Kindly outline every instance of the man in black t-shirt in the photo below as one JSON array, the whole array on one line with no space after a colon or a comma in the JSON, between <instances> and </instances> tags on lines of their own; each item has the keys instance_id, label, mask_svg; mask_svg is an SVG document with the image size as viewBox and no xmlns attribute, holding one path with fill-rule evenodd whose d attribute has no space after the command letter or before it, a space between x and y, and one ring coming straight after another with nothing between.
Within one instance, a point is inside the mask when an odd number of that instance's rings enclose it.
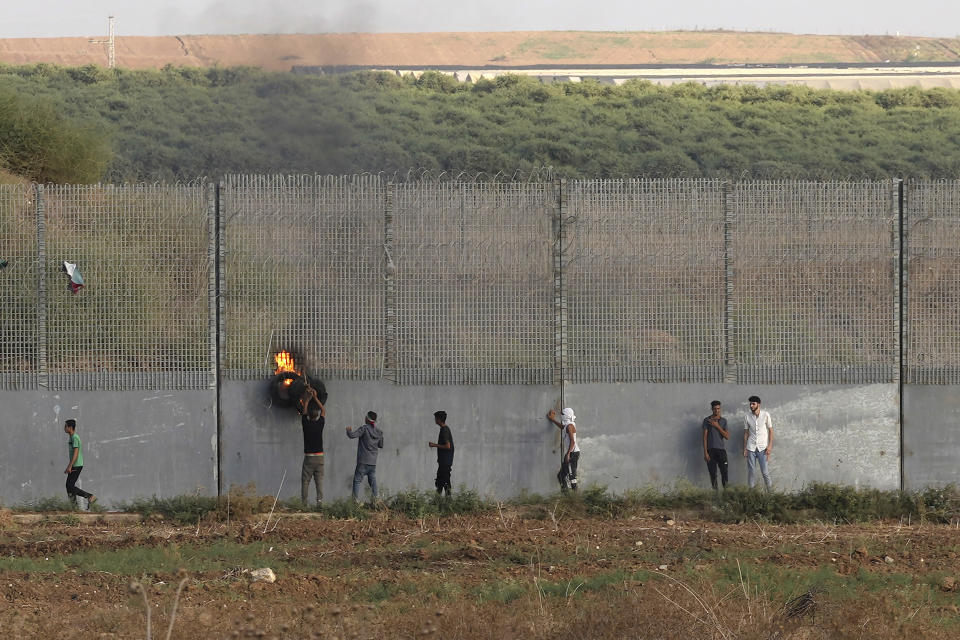
<instances>
[{"instance_id":1,"label":"man in black t-shirt","mask_svg":"<svg viewBox=\"0 0 960 640\"><path fill-rule=\"evenodd\" d=\"M318 508L322 502L322 485L324 469L323 431L325 424L325 406L317 400L314 402L310 402L306 413L302 417L302 423L304 446L304 455L301 478L301 497L303 504L307 504L309 487L311 479L315 481L317 495L316 502Z\"/></svg>"},{"instance_id":2,"label":"man in black t-shirt","mask_svg":"<svg viewBox=\"0 0 960 640\"><path fill-rule=\"evenodd\" d=\"M446 411L436 411L434 414L435 422L440 428L437 442L429 442L429 447L437 449L438 469L435 484L438 495L445 491L449 498L451 491L451 473L454 454L454 445L451 430L445 423L447 416Z\"/></svg>"}]
</instances>

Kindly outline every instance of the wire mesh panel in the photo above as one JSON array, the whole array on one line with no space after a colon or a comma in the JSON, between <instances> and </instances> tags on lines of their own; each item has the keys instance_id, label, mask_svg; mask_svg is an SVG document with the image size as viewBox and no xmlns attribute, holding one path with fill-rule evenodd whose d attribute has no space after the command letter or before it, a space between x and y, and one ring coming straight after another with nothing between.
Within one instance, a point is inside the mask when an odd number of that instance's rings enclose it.
<instances>
[{"instance_id":1,"label":"wire mesh panel","mask_svg":"<svg viewBox=\"0 0 960 640\"><path fill-rule=\"evenodd\" d=\"M731 211L735 226L731 248L734 269L733 292L734 355L741 383L866 383L896 380L899 355L897 321L897 211L892 182L828 183L763 181L734 184L731 196Z\"/></svg>"},{"instance_id":2,"label":"wire mesh panel","mask_svg":"<svg viewBox=\"0 0 960 640\"><path fill-rule=\"evenodd\" d=\"M229 176L221 193L226 266L224 276L225 337L224 374L233 378L259 378L275 368L273 355L282 350L295 354L297 367L327 378L374 378L382 376L384 352L384 188L377 176Z\"/></svg>"},{"instance_id":3,"label":"wire mesh panel","mask_svg":"<svg viewBox=\"0 0 960 640\"><path fill-rule=\"evenodd\" d=\"M402 383L493 383L548 384L553 381L554 329L552 247L552 223L555 205L551 183L480 183L421 181L396 185L394 222L397 300L397 378Z\"/></svg>"},{"instance_id":4,"label":"wire mesh panel","mask_svg":"<svg viewBox=\"0 0 960 640\"><path fill-rule=\"evenodd\" d=\"M46 217L46 302L49 385L56 389L204 388L212 384L208 291L210 271L208 221L203 185L53 185L42 188ZM64 261L76 264L86 286L75 293L70 292L68 275L60 270Z\"/></svg>"},{"instance_id":5,"label":"wire mesh panel","mask_svg":"<svg viewBox=\"0 0 960 640\"><path fill-rule=\"evenodd\" d=\"M907 269L906 298L906 382L922 384L960 384L960 181L912 181L906 184L906 247Z\"/></svg>"},{"instance_id":6,"label":"wire mesh panel","mask_svg":"<svg viewBox=\"0 0 960 640\"><path fill-rule=\"evenodd\" d=\"M0 388L35 387L39 370L38 317L39 283L37 266L38 246L37 218L32 188L20 185L2 185L0 189Z\"/></svg>"},{"instance_id":7,"label":"wire mesh panel","mask_svg":"<svg viewBox=\"0 0 960 640\"><path fill-rule=\"evenodd\" d=\"M674 381L713 382L721 380L724 357L724 268L723 193L719 180L598 180L565 183L563 284L567 301L567 379L583 382L622 381Z\"/></svg>"}]
</instances>

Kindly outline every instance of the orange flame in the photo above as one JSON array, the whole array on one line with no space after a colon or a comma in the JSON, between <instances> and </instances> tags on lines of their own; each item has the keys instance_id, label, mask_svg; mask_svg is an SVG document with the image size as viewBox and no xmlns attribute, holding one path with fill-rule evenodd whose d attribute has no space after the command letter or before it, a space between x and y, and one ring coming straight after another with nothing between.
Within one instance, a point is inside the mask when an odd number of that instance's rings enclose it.
<instances>
[{"instance_id":1,"label":"orange flame","mask_svg":"<svg viewBox=\"0 0 960 640\"><path fill-rule=\"evenodd\" d=\"M295 372L294 360L291 354L285 351L275 354L275 359L277 366L275 373L276 374L287 371Z\"/></svg>"}]
</instances>

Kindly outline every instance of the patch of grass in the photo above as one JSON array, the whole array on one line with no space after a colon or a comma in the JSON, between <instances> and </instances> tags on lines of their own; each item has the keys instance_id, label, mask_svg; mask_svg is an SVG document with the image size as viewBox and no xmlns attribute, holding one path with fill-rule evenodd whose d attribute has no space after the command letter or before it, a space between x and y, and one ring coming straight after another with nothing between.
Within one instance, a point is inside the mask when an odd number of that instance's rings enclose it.
<instances>
[{"instance_id":1,"label":"patch of grass","mask_svg":"<svg viewBox=\"0 0 960 640\"><path fill-rule=\"evenodd\" d=\"M428 589L427 593L431 594L441 601L446 602L450 602L455 601L462 597L463 593L463 589L458 583L447 580L443 580L438 582Z\"/></svg>"},{"instance_id":2,"label":"patch of grass","mask_svg":"<svg viewBox=\"0 0 960 640\"><path fill-rule=\"evenodd\" d=\"M497 602L501 604L507 604L523 596L532 586L510 579L485 583L479 587L473 590L473 594L480 602L489 601Z\"/></svg>"},{"instance_id":3,"label":"patch of grass","mask_svg":"<svg viewBox=\"0 0 960 640\"><path fill-rule=\"evenodd\" d=\"M364 592L364 598L371 602L380 602L388 599L393 595L395 588L391 583L381 581L367 588Z\"/></svg>"},{"instance_id":4,"label":"patch of grass","mask_svg":"<svg viewBox=\"0 0 960 640\"><path fill-rule=\"evenodd\" d=\"M77 509L76 505L66 498L58 497L43 497L32 500L29 500L12 507L12 510L18 512L38 512L42 513L46 512L73 511Z\"/></svg>"},{"instance_id":5,"label":"patch of grass","mask_svg":"<svg viewBox=\"0 0 960 640\"><path fill-rule=\"evenodd\" d=\"M137 498L129 503L122 503L118 506L123 511L138 513L145 517L156 515L180 524L194 523L211 513L216 513L218 506L218 499L214 497L200 496L176 496L168 498L160 498L156 496L149 498Z\"/></svg>"},{"instance_id":6,"label":"patch of grass","mask_svg":"<svg viewBox=\"0 0 960 640\"><path fill-rule=\"evenodd\" d=\"M475 513L492 510L496 507L492 502L482 499L476 492L462 487L450 496L441 496L433 492L412 490L395 494L385 500L389 509L415 519L422 518L428 516Z\"/></svg>"},{"instance_id":7,"label":"patch of grass","mask_svg":"<svg viewBox=\"0 0 960 640\"><path fill-rule=\"evenodd\" d=\"M401 594L413 594L417 592L417 586L411 583L405 583L399 584L391 582L380 581L368 587L363 592L363 598L371 602L380 602L391 599Z\"/></svg>"},{"instance_id":8,"label":"patch of grass","mask_svg":"<svg viewBox=\"0 0 960 640\"><path fill-rule=\"evenodd\" d=\"M541 580L537 582L537 586L544 595L559 597L571 597L578 593L583 593L593 591L602 591L612 586L620 586L626 581L634 579L634 575L621 569L611 572L600 573L585 577L576 576L566 581L552 582Z\"/></svg>"},{"instance_id":9,"label":"patch of grass","mask_svg":"<svg viewBox=\"0 0 960 640\"><path fill-rule=\"evenodd\" d=\"M350 519L363 520L369 517L369 511L357 503L351 498L345 498L332 502L323 504L320 510L325 516L336 519Z\"/></svg>"},{"instance_id":10,"label":"patch of grass","mask_svg":"<svg viewBox=\"0 0 960 640\"><path fill-rule=\"evenodd\" d=\"M274 496L258 496L252 484L245 487L231 486L227 495L217 497L196 495L185 495L162 498L155 496L148 498L137 498L129 503L119 503L118 508L123 511L139 513L145 517L156 515L179 524L192 524L200 520L211 520L242 519L258 513L264 513L270 510L274 502Z\"/></svg>"},{"instance_id":11,"label":"patch of grass","mask_svg":"<svg viewBox=\"0 0 960 640\"><path fill-rule=\"evenodd\" d=\"M63 563L61 558L56 556L38 557L19 556L15 557L0 557L0 571L11 572L38 573L61 573L66 571L66 567Z\"/></svg>"},{"instance_id":12,"label":"patch of grass","mask_svg":"<svg viewBox=\"0 0 960 640\"><path fill-rule=\"evenodd\" d=\"M258 542L243 544L224 541L219 541L212 544L199 546L189 545L138 546L124 549L83 551L65 555L53 555L46 557L28 557L0 558L0 571L49 572L58 573L71 569L83 572L104 572L117 575L134 576L153 575L159 573L175 573L181 566L197 572L230 570L239 567L250 569L264 565L265 543Z\"/></svg>"},{"instance_id":13,"label":"patch of grass","mask_svg":"<svg viewBox=\"0 0 960 640\"><path fill-rule=\"evenodd\" d=\"M754 520L787 524L802 521L825 520L837 523L892 519L909 516L915 520L948 523L960 518L960 493L951 485L941 488L930 488L918 493L866 489L823 483L815 483L796 493L769 492L736 486L719 493L680 482L671 487L648 487L629 491L622 495L609 492L605 486L591 485L577 493L547 498L523 493L513 504L540 507L540 511L532 510L525 517L547 519L555 508L557 516L622 518L647 509L693 511L694 517L723 522L739 522Z\"/></svg>"}]
</instances>

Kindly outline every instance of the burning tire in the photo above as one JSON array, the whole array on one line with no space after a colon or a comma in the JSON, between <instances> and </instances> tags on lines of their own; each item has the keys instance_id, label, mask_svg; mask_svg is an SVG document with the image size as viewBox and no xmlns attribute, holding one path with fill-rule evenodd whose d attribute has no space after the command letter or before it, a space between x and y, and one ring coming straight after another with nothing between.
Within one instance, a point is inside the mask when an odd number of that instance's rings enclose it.
<instances>
[{"instance_id":1,"label":"burning tire","mask_svg":"<svg viewBox=\"0 0 960 640\"><path fill-rule=\"evenodd\" d=\"M314 388L321 403L326 403L328 395L323 382L306 375L302 375L292 371L283 371L275 374L270 384L270 394L274 405L284 407L296 406L306 390L307 382Z\"/></svg>"}]
</instances>

